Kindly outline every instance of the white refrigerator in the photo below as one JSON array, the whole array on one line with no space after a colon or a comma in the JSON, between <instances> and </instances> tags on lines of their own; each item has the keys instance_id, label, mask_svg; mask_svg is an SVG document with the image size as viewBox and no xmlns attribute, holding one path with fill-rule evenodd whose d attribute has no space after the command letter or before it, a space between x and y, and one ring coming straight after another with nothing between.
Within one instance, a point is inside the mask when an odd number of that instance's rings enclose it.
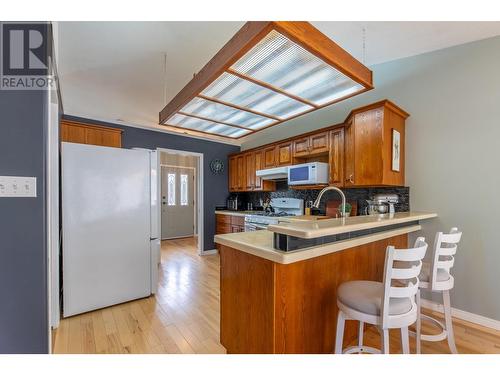
<instances>
[{"instance_id":1,"label":"white refrigerator","mask_svg":"<svg viewBox=\"0 0 500 375\"><path fill-rule=\"evenodd\" d=\"M62 195L62 264L63 316L65 317L148 296L156 292L160 259L160 216L159 201L158 156L156 151L126 149L70 143L62 143L61 173Z\"/></svg>"}]
</instances>

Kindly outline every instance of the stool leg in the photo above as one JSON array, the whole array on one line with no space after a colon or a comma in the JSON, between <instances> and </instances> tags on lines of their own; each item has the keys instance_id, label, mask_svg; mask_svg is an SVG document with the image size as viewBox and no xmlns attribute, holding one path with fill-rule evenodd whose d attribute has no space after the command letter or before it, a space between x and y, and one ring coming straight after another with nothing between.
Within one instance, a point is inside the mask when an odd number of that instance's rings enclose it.
<instances>
[{"instance_id":1,"label":"stool leg","mask_svg":"<svg viewBox=\"0 0 500 375\"><path fill-rule=\"evenodd\" d=\"M443 292L443 300L445 320L445 324L447 332L447 340L449 345L450 351L454 354L458 354L458 352L455 343L453 328L452 323L451 309L450 294L448 289Z\"/></svg>"},{"instance_id":2,"label":"stool leg","mask_svg":"<svg viewBox=\"0 0 500 375\"><path fill-rule=\"evenodd\" d=\"M387 329L383 329L381 330L382 346L382 351L381 349L382 354L389 354L389 330Z\"/></svg>"},{"instance_id":3,"label":"stool leg","mask_svg":"<svg viewBox=\"0 0 500 375\"><path fill-rule=\"evenodd\" d=\"M420 288L417 292L416 297L417 311L416 332L416 352L417 354L421 354L421 303Z\"/></svg>"},{"instance_id":4,"label":"stool leg","mask_svg":"<svg viewBox=\"0 0 500 375\"><path fill-rule=\"evenodd\" d=\"M410 354L409 345L409 336L408 327L402 327L401 330L401 339L402 353L405 354Z\"/></svg>"},{"instance_id":5,"label":"stool leg","mask_svg":"<svg viewBox=\"0 0 500 375\"><path fill-rule=\"evenodd\" d=\"M345 319L344 314L343 312L339 310L338 313L337 323L336 334L335 350L335 354L342 354L343 339L344 333Z\"/></svg>"},{"instance_id":6,"label":"stool leg","mask_svg":"<svg viewBox=\"0 0 500 375\"><path fill-rule=\"evenodd\" d=\"M359 323L358 336L358 346L361 347L363 346L364 330L364 324L361 320Z\"/></svg>"}]
</instances>

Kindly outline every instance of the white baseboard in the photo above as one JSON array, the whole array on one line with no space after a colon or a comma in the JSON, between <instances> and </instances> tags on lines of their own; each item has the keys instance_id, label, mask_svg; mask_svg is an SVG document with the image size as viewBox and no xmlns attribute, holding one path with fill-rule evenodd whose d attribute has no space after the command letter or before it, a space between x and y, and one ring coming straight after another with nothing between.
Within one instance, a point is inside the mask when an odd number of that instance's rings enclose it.
<instances>
[{"instance_id":1,"label":"white baseboard","mask_svg":"<svg viewBox=\"0 0 500 375\"><path fill-rule=\"evenodd\" d=\"M465 311L452 307L452 316L463 320L469 322L477 324L491 329L500 330L500 321ZM443 305L434 301L429 300L425 299L421 299L422 308L423 307L431 310L443 313Z\"/></svg>"},{"instance_id":2,"label":"white baseboard","mask_svg":"<svg viewBox=\"0 0 500 375\"><path fill-rule=\"evenodd\" d=\"M211 250L206 250L201 253L202 256L207 255L212 255L218 253L218 250L217 249L213 249Z\"/></svg>"}]
</instances>

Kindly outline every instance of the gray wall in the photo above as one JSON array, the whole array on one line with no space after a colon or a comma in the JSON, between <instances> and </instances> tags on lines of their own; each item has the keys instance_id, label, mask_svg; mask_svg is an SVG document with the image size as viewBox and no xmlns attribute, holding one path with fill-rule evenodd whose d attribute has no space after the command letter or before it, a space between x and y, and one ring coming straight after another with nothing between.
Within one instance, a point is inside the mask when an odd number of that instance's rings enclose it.
<instances>
[{"instance_id":1,"label":"gray wall","mask_svg":"<svg viewBox=\"0 0 500 375\"><path fill-rule=\"evenodd\" d=\"M243 145L244 149L343 121L350 109L382 99L388 98L410 113L406 129L406 184L411 188L410 203L412 210L436 211L440 218L425 223L422 234L432 243L436 231L458 226L464 233L454 267L455 287L452 293L452 305L457 308L494 319L500 320L500 301L498 289L500 282L500 254L498 242L500 167L500 76L498 69L500 58L500 36L485 40L374 66L375 89L352 99L299 118L281 126L271 128Z\"/></svg>"},{"instance_id":2,"label":"gray wall","mask_svg":"<svg viewBox=\"0 0 500 375\"><path fill-rule=\"evenodd\" d=\"M213 239L215 232L215 216L214 211L216 205L225 205L228 194L227 154L237 152L241 149L235 146L197 139L131 127L124 126L70 116L64 116L64 118L90 123L123 129L122 147L127 148L138 147L152 149L156 149L157 147L202 153L204 154L204 250L211 250L215 248ZM216 158L220 159L225 162L224 173L217 175L213 174L209 167L210 161Z\"/></svg>"},{"instance_id":3,"label":"gray wall","mask_svg":"<svg viewBox=\"0 0 500 375\"><path fill-rule=\"evenodd\" d=\"M46 265L45 202L45 178L44 174L45 150L44 138L46 127L47 92L39 91L0 91L0 175L25 176L37 176L37 198L0 198L0 353L48 353L47 281Z\"/></svg>"}]
</instances>

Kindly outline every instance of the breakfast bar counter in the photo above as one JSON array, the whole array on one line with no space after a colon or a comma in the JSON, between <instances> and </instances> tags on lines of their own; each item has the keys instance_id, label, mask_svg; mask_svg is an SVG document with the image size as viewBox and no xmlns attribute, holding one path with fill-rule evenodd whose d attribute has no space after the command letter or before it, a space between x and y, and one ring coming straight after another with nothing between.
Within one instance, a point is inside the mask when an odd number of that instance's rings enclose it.
<instances>
[{"instance_id":1,"label":"breakfast bar counter","mask_svg":"<svg viewBox=\"0 0 500 375\"><path fill-rule=\"evenodd\" d=\"M310 221L298 220L271 226L266 230L218 235L214 237L220 251L221 271L221 343L229 353L333 353L336 325L337 309L336 302L338 286L347 280L382 280L386 246L393 245L398 248L408 248L408 233L420 230L419 221L437 217L432 213L410 212L339 219L329 219ZM292 251L281 251L276 249L275 238L277 234L299 238L329 238L332 242ZM345 335L346 344L356 336L356 326L347 324Z\"/></svg>"}]
</instances>

